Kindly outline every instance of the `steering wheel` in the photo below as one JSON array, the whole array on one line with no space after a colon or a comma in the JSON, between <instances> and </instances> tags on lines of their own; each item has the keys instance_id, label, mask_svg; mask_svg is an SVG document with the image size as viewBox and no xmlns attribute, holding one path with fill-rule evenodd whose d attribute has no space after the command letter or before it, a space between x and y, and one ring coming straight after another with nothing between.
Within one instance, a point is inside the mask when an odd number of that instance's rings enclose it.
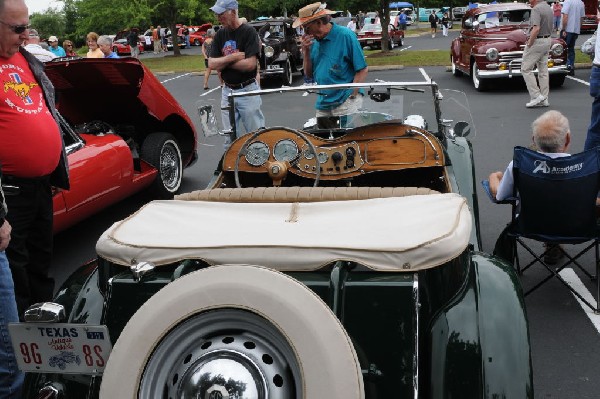
<instances>
[{"instance_id":1,"label":"steering wheel","mask_svg":"<svg viewBox=\"0 0 600 399\"><path fill-rule=\"evenodd\" d=\"M239 164L241 157L246 155L250 144L261 135L272 131L272 129L267 130L260 130L252 134L244 143L238 152L235 163L234 172L235 182L237 189L242 187L239 180ZM267 172L274 182L274 185L279 185L283 179L287 174L288 169L291 164L287 161L283 162L275 161L270 161L267 166ZM320 179L321 169L316 148L306 135L298 131L289 129L284 129L287 131L293 133L300 138L307 144L309 149L313 153L316 164L315 173L315 179L313 187L317 187ZM291 161L296 161L301 156L300 152L297 157Z\"/></svg>"}]
</instances>

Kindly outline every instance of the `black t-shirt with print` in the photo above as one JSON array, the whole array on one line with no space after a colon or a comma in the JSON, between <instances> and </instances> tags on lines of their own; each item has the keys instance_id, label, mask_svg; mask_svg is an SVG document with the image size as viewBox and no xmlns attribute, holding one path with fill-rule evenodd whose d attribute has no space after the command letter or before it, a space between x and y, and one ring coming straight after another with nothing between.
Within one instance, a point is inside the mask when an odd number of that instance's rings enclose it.
<instances>
[{"instance_id":1,"label":"black t-shirt with print","mask_svg":"<svg viewBox=\"0 0 600 399\"><path fill-rule=\"evenodd\" d=\"M209 58L217 58L240 51L245 52L245 57L248 58L252 56L259 56L260 52L260 43L258 35L255 29L251 26L247 24L242 24L237 29L233 30L222 28L218 30L212 43ZM240 71L229 67L222 70L221 75L225 82L231 84L238 84L256 77L256 68L250 71Z\"/></svg>"}]
</instances>

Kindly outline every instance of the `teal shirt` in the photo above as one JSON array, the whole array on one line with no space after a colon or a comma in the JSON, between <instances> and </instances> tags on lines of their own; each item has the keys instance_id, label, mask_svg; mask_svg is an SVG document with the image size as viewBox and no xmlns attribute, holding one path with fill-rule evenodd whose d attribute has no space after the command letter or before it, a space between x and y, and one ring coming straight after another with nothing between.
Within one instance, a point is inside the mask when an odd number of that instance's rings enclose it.
<instances>
[{"instance_id":1,"label":"teal shirt","mask_svg":"<svg viewBox=\"0 0 600 399\"><path fill-rule=\"evenodd\" d=\"M367 67L363 52L355 33L349 29L332 23L332 29L322 40L315 40L312 46L310 55L314 80L321 85L351 83L354 79L355 73ZM340 106L351 94L353 90L322 90L316 102L316 108L320 110L329 110Z\"/></svg>"}]
</instances>

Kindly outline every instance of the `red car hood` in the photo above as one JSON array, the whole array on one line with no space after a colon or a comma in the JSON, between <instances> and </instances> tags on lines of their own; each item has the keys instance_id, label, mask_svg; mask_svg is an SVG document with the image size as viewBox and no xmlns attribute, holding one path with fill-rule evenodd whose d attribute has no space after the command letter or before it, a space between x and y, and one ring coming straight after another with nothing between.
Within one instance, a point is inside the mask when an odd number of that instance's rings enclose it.
<instances>
[{"instance_id":1,"label":"red car hood","mask_svg":"<svg viewBox=\"0 0 600 399\"><path fill-rule=\"evenodd\" d=\"M139 125L165 120L169 116L175 114L185 119L193 127L191 120L180 105L148 69L137 60L132 58L110 59L84 59L46 63L46 73L56 89L57 108L70 122L76 124L98 119L114 123L123 123Z\"/></svg>"}]
</instances>

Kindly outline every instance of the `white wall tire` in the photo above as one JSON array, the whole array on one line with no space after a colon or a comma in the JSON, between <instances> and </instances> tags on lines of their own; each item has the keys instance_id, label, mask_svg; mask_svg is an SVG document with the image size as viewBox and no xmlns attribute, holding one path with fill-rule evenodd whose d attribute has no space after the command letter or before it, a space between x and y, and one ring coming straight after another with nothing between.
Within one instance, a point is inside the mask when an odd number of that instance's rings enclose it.
<instances>
[{"instance_id":1,"label":"white wall tire","mask_svg":"<svg viewBox=\"0 0 600 399\"><path fill-rule=\"evenodd\" d=\"M268 328L275 330L286 340L295 356L299 370L299 380L293 382L299 388L293 397L303 398L356 399L365 398L360 364L350 339L339 321L323 301L305 286L287 275L266 268L255 266L226 265L212 267L184 276L169 284L147 301L130 320L116 342L105 371L100 391L100 399L122 399L137 398L146 380L153 380L149 383L165 386L170 383L169 356L162 358L157 354L166 353L176 358L180 354L161 351L161 345L169 341L170 334L175 334L188 323L207 315L231 314L246 312L270 321ZM144 368L153 363L160 363L165 372L144 379ZM193 337L193 350L205 341ZM268 399L279 397L276 392L269 391ZM190 366L202 359L189 359ZM177 340L178 347L183 344ZM180 383L184 385L183 376Z\"/></svg>"}]
</instances>

